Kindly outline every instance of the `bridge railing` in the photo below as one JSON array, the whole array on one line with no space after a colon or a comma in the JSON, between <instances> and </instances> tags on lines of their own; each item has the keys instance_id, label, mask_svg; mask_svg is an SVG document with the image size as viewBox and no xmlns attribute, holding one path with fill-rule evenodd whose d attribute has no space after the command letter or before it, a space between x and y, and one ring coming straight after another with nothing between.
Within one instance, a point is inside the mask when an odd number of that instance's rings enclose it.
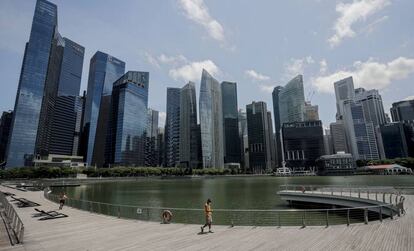
<instances>
[{"instance_id":1,"label":"bridge railing","mask_svg":"<svg viewBox=\"0 0 414 251\"><path fill-rule=\"evenodd\" d=\"M361 224L367 224L373 221L381 221L395 218L394 214L390 217L384 216L383 212L389 204L354 208L305 209L213 209L213 222L218 225L239 226L274 226L278 227L287 226L320 226ZM196 224L204 224L205 220L204 210L199 208L148 207L150 206L125 205L108 203L68 198L65 205L94 213L108 215L120 218L124 218L148 221L163 222L162 214L167 210L172 213L172 218L171 222L175 223ZM45 190L44 197L59 204L59 196L49 191Z\"/></svg>"},{"instance_id":2,"label":"bridge railing","mask_svg":"<svg viewBox=\"0 0 414 251\"><path fill-rule=\"evenodd\" d=\"M24 225L14 208L7 199L5 195L0 190L0 201L4 210L5 218L8 229L9 231L10 229L12 233L8 233L13 235L11 236L12 245L19 243L23 243L24 231Z\"/></svg>"}]
</instances>

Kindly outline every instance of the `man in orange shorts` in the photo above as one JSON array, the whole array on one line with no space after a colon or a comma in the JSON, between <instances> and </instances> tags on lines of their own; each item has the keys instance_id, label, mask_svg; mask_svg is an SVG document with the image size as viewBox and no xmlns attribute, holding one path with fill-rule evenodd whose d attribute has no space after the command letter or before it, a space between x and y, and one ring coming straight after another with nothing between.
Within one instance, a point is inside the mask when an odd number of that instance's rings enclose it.
<instances>
[{"instance_id":1,"label":"man in orange shorts","mask_svg":"<svg viewBox=\"0 0 414 251\"><path fill-rule=\"evenodd\" d=\"M204 229L207 225L209 228L209 233L214 233L211 230L212 218L212 214L211 201L212 203L211 199L208 199L205 205L204 204L204 209L205 213L206 221L205 225L201 227L201 233L204 233Z\"/></svg>"}]
</instances>

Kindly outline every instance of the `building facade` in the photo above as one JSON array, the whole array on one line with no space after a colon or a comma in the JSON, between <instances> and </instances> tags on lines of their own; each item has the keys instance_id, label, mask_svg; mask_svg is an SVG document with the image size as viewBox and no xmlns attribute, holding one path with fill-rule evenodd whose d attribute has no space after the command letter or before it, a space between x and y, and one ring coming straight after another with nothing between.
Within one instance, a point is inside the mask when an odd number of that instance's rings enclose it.
<instances>
[{"instance_id":1,"label":"building facade","mask_svg":"<svg viewBox=\"0 0 414 251\"><path fill-rule=\"evenodd\" d=\"M304 107L305 103L303 83L303 75L298 75L286 84L283 88L279 93L279 108L280 124L291 122L297 122L304 121Z\"/></svg>"},{"instance_id":2,"label":"building facade","mask_svg":"<svg viewBox=\"0 0 414 251\"><path fill-rule=\"evenodd\" d=\"M324 155L317 159L317 171L318 175L351 175L355 172L356 168L356 164L354 159L351 154L342 152L338 152L338 153L330 155Z\"/></svg>"},{"instance_id":3,"label":"building facade","mask_svg":"<svg viewBox=\"0 0 414 251\"><path fill-rule=\"evenodd\" d=\"M158 133L158 128L159 112L150 108L149 108L147 112L147 124L146 131L145 154L145 166L147 166L154 167L159 165L159 156Z\"/></svg>"},{"instance_id":4,"label":"building facade","mask_svg":"<svg viewBox=\"0 0 414 251\"><path fill-rule=\"evenodd\" d=\"M304 121L314 121L319 120L318 106L317 105L313 105L309 102L305 102L304 111Z\"/></svg>"},{"instance_id":5,"label":"building facade","mask_svg":"<svg viewBox=\"0 0 414 251\"><path fill-rule=\"evenodd\" d=\"M221 83L222 103L223 118L224 140L224 163L241 163L239 129L238 114L237 91L237 84L233 82L225 82L227 81Z\"/></svg>"},{"instance_id":6,"label":"building facade","mask_svg":"<svg viewBox=\"0 0 414 251\"><path fill-rule=\"evenodd\" d=\"M295 171L316 170L316 161L320 156L324 155L324 147L322 123L319 119L319 121L310 121L300 122L284 123L282 129L283 133L284 147L286 166L289 167Z\"/></svg>"},{"instance_id":7,"label":"building facade","mask_svg":"<svg viewBox=\"0 0 414 251\"><path fill-rule=\"evenodd\" d=\"M272 164L272 140L273 134L271 121L268 116L271 113L267 111L267 106L265 102L254 102L246 106L247 122L248 137L249 165L249 172L257 174L262 173L268 173L272 171L274 167Z\"/></svg>"},{"instance_id":8,"label":"building facade","mask_svg":"<svg viewBox=\"0 0 414 251\"><path fill-rule=\"evenodd\" d=\"M337 120L341 120L343 119L344 109L344 103L345 101L354 100L355 96L355 93L353 79L352 77L348 77L346 78L338 81L334 83L334 85L336 100L337 111L336 118Z\"/></svg>"},{"instance_id":9,"label":"building facade","mask_svg":"<svg viewBox=\"0 0 414 251\"><path fill-rule=\"evenodd\" d=\"M145 148L147 125L148 102L149 80L149 72L129 71L114 83L112 94L107 136L105 148L105 162L109 164L127 166L145 166Z\"/></svg>"},{"instance_id":10,"label":"building facade","mask_svg":"<svg viewBox=\"0 0 414 251\"><path fill-rule=\"evenodd\" d=\"M390 159L399 158L414 157L414 121L401 121L388 124L381 125L380 130L385 158Z\"/></svg>"},{"instance_id":11,"label":"building facade","mask_svg":"<svg viewBox=\"0 0 414 251\"><path fill-rule=\"evenodd\" d=\"M412 100L406 100L393 103L391 108L390 110L392 119L394 122L401 121L410 120L414 120L414 99L410 99Z\"/></svg>"},{"instance_id":12,"label":"building facade","mask_svg":"<svg viewBox=\"0 0 414 251\"><path fill-rule=\"evenodd\" d=\"M333 153L342 152L349 153L350 151L348 146L346 134L345 129L344 120L337 120L337 121L330 124L330 132L332 140L333 149Z\"/></svg>"},{"instance_id":13,"label":"building facade","mask_svg":"<svg viewBox=\"0 0 414 251\"><path fill-rule=\"evenodd\" d=\"M383 106L382 98L378 91L374 89L366 91L364 88L359 88L355 90L355 102L362 104L364 112L366 122L373 124L374 128L381 125L386 123L386 118Z\"/></svg>"},{"instance_id":14,"label":"building facade","mask_svg":"<svg viewBox=\"0 0 414 251\"><path fill-rule=\"evenodd\" d=\"M222 96L220 86L217 80L212 77L207 71L203 69L202 73L200 91L200 99L199 103L200 121L202 152L202 156L203 168L224 168L224 145L223 124L222 101Z\"/></svg>"},{"instance_id":15,"label":"building facade","mask_svg":"<svg viewBox=\"0 0 414 251\"><path fill-rule=\"evenodd\" d=\"M166 112L165 135L165 167L174 167L178 165L180 160L180 106L180 96L181 88L167 88L167 105Z\"/></svg>"},{"instance_id":16,"label":"building facade","mask_svg":"<svg viewBox=\"0 0 414 251\"><path fill-rule=\"evenodd\" d=\"M239 127L240 149L241 147L241 167L244 173L246 173L249 169L249 150L248 152L249 146L248 139L247 118L246 111L242 109L239 109L238 113Z\"/></svg>"},{"instance_id":17,"label":"building facade","mask_svg":"<svg viewBox=\"0 0 414 251\"><path fill-rule=\"evenodd\" d=\"M13 111L9 111L7 112L3 112L1 117L0 120L0 167L4 166L6 163L6 153L9 140L13 115Z\"/></svg>"},{"instance_id":18,"label":"building facade","mask_svg":"<svg viewBox=\"0 0 414 251\"><path fill-rule=\"evenodd\" d=\"M105 136L107 128L107 116L109 113L110 102L111 100L110 95L111 95L114 82L120 78L125 73L125 63L118 59L105 53L99 51L95 53L90 62L87 95L85 107L84 126L84 132L87 138L86 161L88 165L95 165L97 159L103 156L102 149L105 145ZM101 130L97 138L97 130ZM100 103L104 103L102 108ZM96 145L99 149L95 149ZM97 121L101 119L100 123Z\"/></svg>"},{"instance_id":19,"label":"building facade","mask_svg":"<svg viewBox=\"0 0 414 251\"><path fill-rule=\"evenodd\" d=\"M281 125L279 107L279 95L283 88L284 87L278 86L276 87L275 87L272 93L273 109L274 114L275 134L275 140L276 160L276 164L278 167L282 166L282 157L281 136Z\"/></svg>"}]
</instances>

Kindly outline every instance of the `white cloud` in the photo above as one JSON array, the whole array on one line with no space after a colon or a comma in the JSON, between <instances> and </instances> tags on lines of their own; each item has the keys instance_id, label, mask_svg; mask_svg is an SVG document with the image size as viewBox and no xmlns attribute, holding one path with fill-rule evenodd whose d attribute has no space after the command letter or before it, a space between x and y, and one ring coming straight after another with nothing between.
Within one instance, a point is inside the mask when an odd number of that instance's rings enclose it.
<instances>
[{"instance_id":1,"label":"white cloud","mask_svg":"<svg viewBox=\"0 0 414 251\"><path fill-rule=\"evenodd\" d=\"M341 2L336 5L336 11L341 15L336 21L333 28L336 33L327 40L331 47L334 47L340 44L343 39L347 37L354 37L356 34L352 27L355 23L361 21L365 21L369 17L381 10L385 7L390 4L390 0L355 0L351 3L343 3Z\"/></svg>"},{"instance_id":2,"label":"white cloud","mask_svg":"<svg viewBox=\"0 0 414 251\"><path fill-rule=\"evenodd\" d=\"M169 72L169 76L176 80L178 80L191 81L196 82L200 80L202 71L203 69L207 70L210 74L214 75L220 73L220 69L218 67L213 61L209 60L203 60L205 61L191 62L189 63L180 67L172 69Z\"/></svg>"},{"instance_id":3,"label":"white cloud","mask_svg":"<svg viewBox=\"0 0 414 251\"><path fill-rule=\"evenodd\" d=\"M367 34L372 33L379 25L380 24L388 20L389 17L388 16L384 16L382 17L381 17L377 19L369 24L363 29L362 30L361 32L363 32Z\"/></svg>"},{"instance_id":4,"label":"white cloud","mask_svg":"<svg viewBox=\"0 0 414 251\"><path fill-rule=\"evenodd\" d=\"M386 63L375 62L372 58L364 62L358 61L354 62L352 69L343 69L331 74L318 76L312 78L312 84L316 87L319 92L333 93L334 91L333 83L348 76L352 76L356 87L360 86L369 89L383 89L389 86L394 80L406 79L409 74L414 73L414 59L410 58L400 57Z\"/></svg>"},{"instance_id":5,"label":"white cloud","mask_svg":"<svg viewBox=\"0 0 414 251\"><path fill-rule=\"evenodd\" d=\"M164 127L166 118L166 112L161 112L160 110L159 115L158 127Z\"/></svg>"},{"instance_id":6,"label":"white cloud","mask_svg":"<svg viewBox=\"0 0 414 251\"><path fill-rule=\"evenodd\" d=\"M325 59L322 59L320 62L320 72L321 74L325 74L326 73L328 69L327 62Z\"/></svg>"},{"instance_id":7,"label":"white cloud","mask_svg":"<svg viewBox=\"0 0 414 251\"><path fill-rule=\"evenodd\" d=\"M284 75L285 79L290 79L295 76L299 74L303 74L305 67L314 63L315 62L311 56L307 56L307 57L296 59L295 58L291 58L289 62L284 64L285 69L284 71Z\"/></svg>"},{"instance_id":8,"label":"white cloud","mask_svg":"<svg viewBox=\"0 0 414 251\"><path fill-rule=\"evenodd\" d=\"M211 16L208 9L203 0L179 0L179 4L184 11L187 18L199 24L205 28L210 36L214 39L220 42L224 42L225 40L224 30L221 24Z\"/></svg>"},{"instance_id":9,"label":"white cloud","mask_svg":"<svg viewBox=\"0 0 414 251\"><path fill-rule=\"evenodd\" d=\"M272 93L273 92L274 86L269 85L265 84L259 84L259 89L264 92L268 93Z\"/></svg>"},{"instance_id":10,"label":"white cloud","mask_svg":"<svg viewBox=\"0 0 414 251\"><path fill-rule=\"evenodd\" d=\"M254 80L261 81L269 80L271 78L267 76L259 73L254 70L250 69L252 70L246 70L245 73L247 76Z\"/></svg>"},{"instance_id":11,"label":"white cloud","mask_svg":"<svg viewBox=\"0 0 414 251\"><path fill-rule=\"evenodd\" d=\"M160 63L159 65L158 60L149 53L147 52L145 52L145 58L148 63L158 68L160 68Z\"/></svg>"},{"instance_id":12,"label":"white cloud","mask_svg":"<svg viewBox=\"0 0 414 251\"><path fill-rule=\"evenodd\" d=\"M160 54L162 55L158 56L158 61L165 64L173 64L189 62L188 61L186 57L182 55L172 56L168 56L164 54Z\"/></svg>"}]
</instances>

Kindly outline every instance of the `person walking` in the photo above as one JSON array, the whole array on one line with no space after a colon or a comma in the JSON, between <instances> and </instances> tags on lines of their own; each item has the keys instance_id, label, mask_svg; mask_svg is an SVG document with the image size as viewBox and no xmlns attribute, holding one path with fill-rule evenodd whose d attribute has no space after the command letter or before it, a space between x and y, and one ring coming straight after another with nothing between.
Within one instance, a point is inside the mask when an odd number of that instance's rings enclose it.
<instances>
[{"instance_id":1,"label":"person walking","mask_svg":"<svg viewBox=\"0 0 414 251\"><path fill-rule=\"evenodd\" d=\"M66 194L65 193L61 193L60 196L60 203L59 210L62 210L65 203L65 201L67 198Z\"/></svg>"},{"instance_id":2,"label":"person walking","mask_svg":"<svg viewBox=\"0 0 414 251\"><path fill-rule=\"evenodd\" d=\"M212 203L211 199L207 199L207 201L204 206L205 216L205 221L206 219L205 225L201 227L201 233L204 233L204 229L207 225L209 228L209 233L214 233L211 231L212 217L212 212L211 203Z\"/></svg>"}]
</instances>

